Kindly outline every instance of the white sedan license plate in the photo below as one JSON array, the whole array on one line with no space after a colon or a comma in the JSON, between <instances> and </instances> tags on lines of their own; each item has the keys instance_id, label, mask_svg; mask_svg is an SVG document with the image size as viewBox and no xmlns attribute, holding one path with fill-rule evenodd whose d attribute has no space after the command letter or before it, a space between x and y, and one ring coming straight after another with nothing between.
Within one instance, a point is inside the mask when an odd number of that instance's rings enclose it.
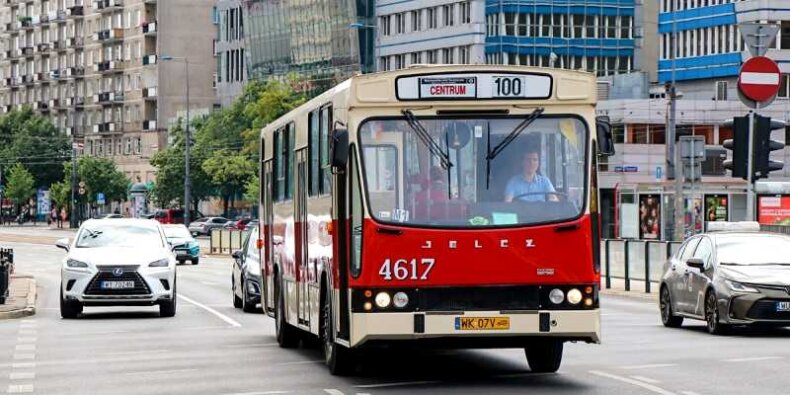
<instances>
[{"instance_id":1,"label":"white sedan license plate","mask_svg":"<svg viewBox=\"0 0 790 395\"><path fill-rule=\"evenodd\" d=\"M780 302L776 302L776 311L779 312L790 312L790 301L778 301Z\"/></svg>"},{"instance_id":2,"label":"white sedan license plate","mask_svg":"<svg viewBox=\"0 0 790 395\"><path fill-rule=\"evenodd\" d=\"M135 287L134 281L105 281L103 282L102 283L102 288L105 289L130 289Z\"/></svg>"}]
</instances>

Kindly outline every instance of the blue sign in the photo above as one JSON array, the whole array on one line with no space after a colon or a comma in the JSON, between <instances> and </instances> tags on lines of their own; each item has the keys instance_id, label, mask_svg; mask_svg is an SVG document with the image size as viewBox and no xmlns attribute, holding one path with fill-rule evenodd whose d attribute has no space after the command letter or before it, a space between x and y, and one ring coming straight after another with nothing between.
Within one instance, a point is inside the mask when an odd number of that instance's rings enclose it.
<instances>
[{"instance_id":1,"label":"blue sign","mask_svg":"<svg viewBox=\"0 0 790 395\"><path fill-rule=\"evenodd\" d=\"M657 166L655 172L655 177L657 181L661 181L661 180L663 176L663 167L661 166Z\"/></svg>"},{"instance_id":2,"label":"blue sign","mask_svg":"<svg viewBox=\"0 0 790 395\"><path fill-rule=\"evenodd\" d=\"M50 194L49 190L39 189L37 191L37 213L43 215L48 214L51 209L50 202Z\"/></svg>"},{"instance_id":3,"label":"blue sign","mask_svg":"<svg viewBox=\"0 0 790 395\"><path fill-rule=\"evenodd\" d=\"M102 205L106 204L105 203L105 195L102 193L97 193L97 199L96 197L97 204Z\"/></svg>"}]
</instances>

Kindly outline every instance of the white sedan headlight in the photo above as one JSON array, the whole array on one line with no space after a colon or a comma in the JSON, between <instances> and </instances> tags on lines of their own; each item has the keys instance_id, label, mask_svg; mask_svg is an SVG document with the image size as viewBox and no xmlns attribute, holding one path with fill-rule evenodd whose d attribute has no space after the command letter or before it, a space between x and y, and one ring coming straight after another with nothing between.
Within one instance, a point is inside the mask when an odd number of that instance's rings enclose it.
<instances>
[{"instance_id":1,"label":"white sedan headlight","mask_svg":"<svg viewBox=\"0 0 790 395\"><path fill-rule=\"evenodd\" d=\"M88 268L88 267L87 263L80 261L72 259L68 259L66 262L67 267L72 268Z\"/></svg>"},{"instance_id":2,"label":"white sedan headlight","mask_svg":"<svg viewBox=\"0 0 790 395\"><path fill-rule=\"evenodd\" d=\"M169 265L169 261L167 258L163 258L163 259L158 260L149 264L149 267L166 267Z\"/></svg>"},{"instance_id":3,"label":"white sedan headlight","mask_svg":"<svg viewBox=\"0 0 790 395\"><path fill-rule=\"evenodd\" d=\"M760 291L755 288L735 281L729 280L724 280L727 285L732 291L750 293L760 293L758 292Z\"/></svg>"}]
</instances>

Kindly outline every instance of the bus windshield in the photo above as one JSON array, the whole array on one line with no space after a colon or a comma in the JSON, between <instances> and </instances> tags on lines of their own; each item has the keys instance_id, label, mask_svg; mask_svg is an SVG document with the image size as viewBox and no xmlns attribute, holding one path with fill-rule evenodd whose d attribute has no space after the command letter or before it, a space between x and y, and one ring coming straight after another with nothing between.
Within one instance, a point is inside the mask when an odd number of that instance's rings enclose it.
<instances>
[{"instance_id":1,"label":"bus windshield","mask_svg":"<svg viewBox=\"0 0 790 395\"><path fill-rule=\"evenodd\" d=\"M569 116L542 115L538 112L531 115L483 118L464 118L410 117L366 120L360 127L359 137L366 191L371 215L379 222L397 224L451 228L515 226L562 221L581 216L586 195L586 154L587 128L580 118Z\"/></svg>"}]
</instances>

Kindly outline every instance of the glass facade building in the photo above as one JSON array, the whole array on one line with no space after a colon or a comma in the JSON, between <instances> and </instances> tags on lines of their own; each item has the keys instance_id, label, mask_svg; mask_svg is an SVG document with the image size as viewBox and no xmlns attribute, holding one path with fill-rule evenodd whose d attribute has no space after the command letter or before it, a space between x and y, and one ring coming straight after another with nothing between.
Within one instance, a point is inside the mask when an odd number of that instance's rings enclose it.
<instances>
[{"instance_id":1,"label":"glass facade building","mask_svg":"<svg viewBox=\"0 0 790 395\"><path fill-rule=\"evenodd\" d=\"M285 76L292 73L299 75L309 84L331 86L356 72L372 70L373 32L368 26L375 8L372 0L246 0L243 7L246 26L245 44L247 57L247 69L249 78L256 79Z\"/></svg>"}]
</instances>

